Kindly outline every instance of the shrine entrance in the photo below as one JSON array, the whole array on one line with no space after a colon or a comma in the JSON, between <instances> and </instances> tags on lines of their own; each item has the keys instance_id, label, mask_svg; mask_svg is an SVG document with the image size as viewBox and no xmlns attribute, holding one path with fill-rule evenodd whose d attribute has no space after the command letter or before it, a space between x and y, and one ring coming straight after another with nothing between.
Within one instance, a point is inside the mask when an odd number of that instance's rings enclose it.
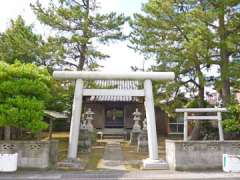
<instances>
[{"instance_id":1,"label":"shrine entrance","mask_svg":"<svg viewBox=\"0 0 240 180\"><path fill-rule=\"evenodd\" d=\"M80 123L81 119L82 109L83 96L107 96L105 95L114 96L129 96L144 97L145 101L144 103L145 107L147 126L148 146L149 158L144 160L143 165L144 168L160 169L162 164L162 160L159 160L158 151L158 147L155 116L154 103L153 91L152 84L152 80L173 80L175 76L173 72L142 72L120 73L113 73L93 72L71 71L54 71L53 76L55 79L64 80L76 80L74 97L73 101L71 122L68 152L68 159L73 162L77 160L78 144ZM84 80L135 80L144 81L144 88L137 90L127 90L105 89L84 89ZM111 115L111 111L109 111L109 117L116 119L116 113ZM121 118L121 113L119 110L119 115Z\"/></svg>"},{"instance_id":2,"label":"shrine entrance","mask_svg":"<svg viewBox=\"0 0 240 180\"><path fill-rule=\"evenodd\" d=\"M105 128L123 128L124 126L124 108L118 107L112 107L114 108L110 108L106 109L105 114Z\"/></svg>"}]
</instances>

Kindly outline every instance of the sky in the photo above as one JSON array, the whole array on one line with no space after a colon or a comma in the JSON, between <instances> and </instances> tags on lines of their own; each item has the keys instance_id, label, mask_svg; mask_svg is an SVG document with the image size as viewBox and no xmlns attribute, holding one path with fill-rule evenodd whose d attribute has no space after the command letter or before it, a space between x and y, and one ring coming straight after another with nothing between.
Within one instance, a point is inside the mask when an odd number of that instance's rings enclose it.
<instances>
[{"instance_id":1,"label":"sky","mask_svg":"<svg viewBox=\"0 0 240 180\"><path fill-rule=\"evenodd\" d=\"M107 46L102 46L99 48L111 56L101 64L105 67L101 71L114 72L127 72L131 71L131 66L137 66L141 68L143 67L144 57L140 55L127 47L128 42L116 42ZM34 27L34 32L39 33L45 35L49 34L51 30L39 24L29 5L37 0L3 0L0 3L0 32L4 31L9 25L10 19L15 19L19 15L23 16L27 24L33 24L35 28ZM101 5L101 11L104 12L116 11L118 13L124 13L124 14L132 17L133 13L140 12L143 3L147 2L147 0L99 0ZM39 0L43 4L47 4L48 0ZM124 31L129 31L129 27L126 25ZM145 67L149 66L153 63L149 61Z\"/></svg>"}]
</instances>

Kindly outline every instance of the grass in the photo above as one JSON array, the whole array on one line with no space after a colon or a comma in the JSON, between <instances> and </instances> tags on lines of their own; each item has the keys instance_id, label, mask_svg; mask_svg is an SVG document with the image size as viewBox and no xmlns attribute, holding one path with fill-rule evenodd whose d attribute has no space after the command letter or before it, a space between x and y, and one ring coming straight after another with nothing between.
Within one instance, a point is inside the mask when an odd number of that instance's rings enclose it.
<instances>
[{"instance_id":1,"label":"grass","mask_svg":"<svg viewBox=\"0 0 240 180\"><path fill-rule=\"evenodd\" d=\"M137 146L128 144L128 140L127 142L126 140L121 142L121 146L123 154L126 169L130 171L139 170L141 165L141 161L144 159L148 158L148 152L137 152ZM92 152L80 152L78 153L78 157L85 166L85 170L87 171L98 170L98 166L97 168L99 162L103 156L106 142L99 140L92 146L91 151ZM69 133L67 132L56 132L52 134L52 139L59 140L59 150L58 161L62 161L66 159L67 158ZM159 155L160 159L165 159L165 143L164 145L165 138L163 137L159 139ZM48 139L46 135L44 139L44 141Z\"/></svg>"},{"instance_id":2,"label":"grass","mask_svg":"<svg viewBox=\"0 0 240 180\"><path fill-rule=\"evenodd\" d=\"M125 164L126 169L130 171L139 170L141 167L141 160L146 159L148 157L148 153L146 152L137 152L137 147L136 145L132 145L128 144L128 141L123 141L122 143L121 141L121 146L124 158Z\"/></svg>"},{"instance_id":3,"label":"grass","mask_svg":"<svg viewBox=\"0 0 240 180\"><path fill-rule=\"evenodd\" d=\"M132 145L128 144L128 141L124 141L121 143L121 147L123 152L124 160L128 163L126 164L125 165L126 169L131 171L132 170L139 170L141 167L141 161L144 159L148 158L149 156L148 152L137 152L137 145ZM158 138L159 142L158 140L159 158L161 159L165 159L165 137L162 137ZM175 138L178 139L178 137Z\"/></svg>"},{"instance_id":4,"label":"grass","mask_svg":"<svg viewBox=\"0 0 240 180\"><path fill-rule=\"evenodd\" d=\"M85 163L85 169L88 170L97 170L97 165L101 158L102 158L104 151L105 143L103 142L97 142L92 146L91 151L92 152L79 152L77 156L84 165ZM69 133L67 132L54 132L52 135L52 139L54 140L58 140L59 142L58 161L62 161L66 159L67 157L68 147L68 143ZM46 134L42 136L42 140L48 140L48 137L47 132Z\"/></svg>"},{"instance_id":5,"label":"grass","mask_svg":"<svg viewBox=\"0 0 240 180\"><path fill-rule=\"evenodd\" d=\"M99 142L97 142L93 147L92 145L92 150L89 155L88 161L86 166L86 170L96 170L98 169L97 166L99 162L103 156L104 152L105 143Z\"/></svg>"},{"instance_id":6,"label":"grass","mask_svg":"<svg viewBox=\"0 0 240 180\"><path fill-rule=\"evenodd\" d=\"M137 147L136 145L132 145L128 144L128 141L123 141L121 144L122 152L123 150L124 159L129 161L134 160L140 160L144 159L148 157L148 153L146 152L137 152Z\"/></svg>"},{"instance_id":7,"label":"grass","mask_svg":"<svg viewBox=\"0 0 240 180\"><path fill-rule=\"evenodd\" d=\"M68 147L68 143L69 133L67 132L55 132L52 134L52 138L53 140L57 140L59 141L58 148L58 161L62 161L67 158ZM44 140L48 140L48 135L49 134L45 133L42 138Z\"/></svg>"}]
</instances>

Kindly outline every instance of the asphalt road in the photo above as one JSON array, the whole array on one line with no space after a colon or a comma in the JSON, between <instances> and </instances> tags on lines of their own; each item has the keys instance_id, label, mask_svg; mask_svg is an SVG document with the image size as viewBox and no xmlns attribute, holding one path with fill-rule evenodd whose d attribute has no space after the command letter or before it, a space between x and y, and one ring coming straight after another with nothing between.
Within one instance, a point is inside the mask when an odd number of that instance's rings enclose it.
<instances>
[{"instance_id":1,"label":"asphalt road","mask_svg":"<svg viewBox=\"0 0 240 180\"><path fill-rule=\"evenodd\" d=\"M136 171L132 172L122 171L102 171L94 172L64 171L19 171L15 173L0 173L0 180L34 180L84 180L91 180L95 179L104 180L156 180L184 180L192 179L197 180L219 180L223 179L234 180L240 180L240 173L234 173L212 172L187 172L165 171Z\"/></svg>"}]
</instances>

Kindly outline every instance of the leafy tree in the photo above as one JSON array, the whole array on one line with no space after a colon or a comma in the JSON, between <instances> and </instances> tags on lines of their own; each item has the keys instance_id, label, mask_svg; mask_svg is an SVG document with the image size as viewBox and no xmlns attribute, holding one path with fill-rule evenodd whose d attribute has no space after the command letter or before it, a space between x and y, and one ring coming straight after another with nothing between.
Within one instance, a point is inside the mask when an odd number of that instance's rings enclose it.
<instances>
[{"instance_id":1,"label":"leafy tree","mask_svg":"<svg viewBox=\"0 0 240 180\"><path fill-rule=\"evenodd\" d=\"M31 4L32 8L40 22L44 24L49 26L58 32L54 38L58 43L63 45L64 47L65 56L63 64L81 70L85 68L92 69L97 69L99 66L98 61L109 57L107 54L105 54L97 49L97 44L105 44L117 40L121 40L125 38L121 30L124 24L127 19L124 15L118 15L113 12L106 14L101 14L98 10L99 8L95 0L58 0L54 2L52 1L49 2L48 8L44 8L38 1L35 5Z\"/></svg>"},{"instance_id":2,"label":"leafy tree","mask_svg":"<svg viewBox=\"0 0 240 180\"><path fill-rule=\"evenodd\" d=\"M43 120L44 110L50 96L51 77L48 73L47 70L39 68L32 64L22 64L19 62L9 65L0 61L0 126L11 127L23 128L29 130L33 133L35 133L47 127L47 124L42 121ZM8 133L8 137L4 137L9 140L10 133Z\"/></svg>"},{"instance_id":3,"label":"leafy tree","mask_svg":"<svg viewBox=\"0 0 240 180\"><path fill-rule=\"evenodd\" d=\"M74 87L71 83L67 81L65 82L54 81L52 82L51 91L51 97L49 100L46 108L49 110L53 110L58 112L62 112L64 111L68 113L71 113L72 99L73 99L74 91Z\"/></svg>"},{"instance_id":4,"label":"leafy tree","mask_svg":"<svg viewBox=\"0 0 240 180\"><path fill-rule=\"evenodd\" d=\"M23 63L32 63L38 65L42 65L46 67L51 71L55 65L59 65L60 60L63 59L64 49L56 39L50 37L46 40L43 40L42 36L34 33L32 25L27 25L22 17L18 16L15 20L10 20L10 27L4 32L0 34L0 61L4 61L8 63L13 64L17 60Z\"/></svg>"},{"instance_id":5,"label":"leafy tree","mask_svg":"<svg viewBox=\"0 0 240 180\"><path fill-rule=\"evenodd\" d=\"M228 107L228 116L225 120L224 118L223 124L224 130L228 132L235 132L239 133L240 131L240 104L233 104Z\"/></svg>"},{"instance_id":6,"label":"leafy tree","mask_svg":"<svg viewBox=\"0 0 240 180\"><path fill-rule=\"evenodd\" d=\"M0 34L0 60L6 61L6 62L11 64L15 62L16 58L17 59L24 63L31 63L33 62L37 64L41 64L42 59L41 54L41 48L43 44L43 40L42 40L41 36L34 34L32 30L33 26L27 26L21 16L17 16L19 17L15 20L11 20L11 24L10 26L4 33Z\"/></svg>"}]
</instances>

